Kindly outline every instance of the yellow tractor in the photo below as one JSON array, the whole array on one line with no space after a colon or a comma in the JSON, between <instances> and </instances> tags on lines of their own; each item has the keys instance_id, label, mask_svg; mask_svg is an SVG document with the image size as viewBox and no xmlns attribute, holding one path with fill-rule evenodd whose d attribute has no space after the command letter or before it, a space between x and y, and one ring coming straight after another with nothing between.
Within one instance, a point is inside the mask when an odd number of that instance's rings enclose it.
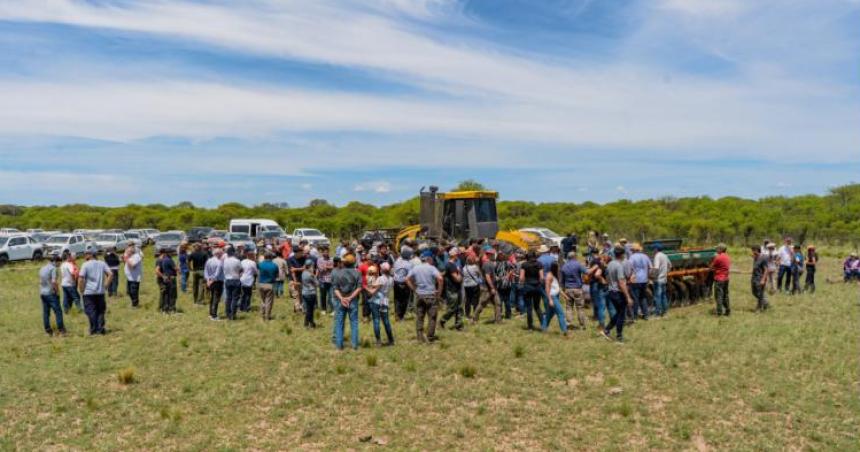
<instances>
[{"instance_id":1,"label":"yellow tractor","mask_svg":"<svg viewBox=\"0 0 860 452\"><path fill-rule=\"evenodd\" d=\"M541 244L540 239L535 234L518 231L499 231L496 203L498 193L494 191L475 191L439 192L437 187L431 186L428 191L421 189L420 193L419 224L406 227L396 235L395 246L398 251L405 239L425 240L435 242L446 240L453 243L463 243L473 239L493 239L523 250L534 250Z\"/></svg>"}]
</instances>

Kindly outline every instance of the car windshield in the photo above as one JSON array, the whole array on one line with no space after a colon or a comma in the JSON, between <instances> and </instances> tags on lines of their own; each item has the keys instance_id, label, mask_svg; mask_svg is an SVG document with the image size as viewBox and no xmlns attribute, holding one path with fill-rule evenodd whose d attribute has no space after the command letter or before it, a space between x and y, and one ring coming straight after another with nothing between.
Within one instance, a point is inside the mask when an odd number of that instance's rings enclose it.
<instances>
[{"instance_id":1,"label":"car windshield","mask_svg":"<svg viewBox=\"0 0 860 452\"><path fill-rule=\"evenodd\" d=\"M268 238L274 238L280 236L280 232L278 231L264 231L263 233L263 237Z\"/></svg>"},{"instance_id":2,"label":"car windshield","mask_svg":"<svg viewBox=\"0 0 860 452\"><path fill-rule=\"evenodd\" d=\"M96 241L115 241L117 237L113 234L101 234L96 237Z\"/></svg>"},{"instance_id":3,"label":"car windshield","mask_svg":"<svg viewBox=\"0 0 860 452\"><path fill-rule=\"evenodd\" d=\"M280 226L274 225L265 225L267 226L263 226L260 228L264 231L281 231L281 230Z\"/></svg>"},{"instance_id":4,"label":"car windshield","mask_svg":"<svg viewBox=\"0 0 860 452\"><path fill-rule=\"evenodd\" d=\"M319 231L315 229L304 229L303 232L304 236L322 236L323 234Z\"/></svg>"},{"instance_id":5,"label":"car windshield","mask_svg":"<svg viewBox=\"0 0 860 452\"><path fill-rule=\"evenodd\" d=\"M234 241L249 240L249 235L245 233L231 233L229 239Z\"/></svg>"},{"instance_id":6,"label":"car windshield","mask_svg":"<svg viewBox=\"0 0 860 452\"><path fill-rule=\"evenodd\" d=\"M47 243L56 243L54 244L61 243L65 243L69 240L69 236L53 236L48 239Z\"/></svg>"},{"instance_id":7,"label":"car windshield","mask_svg":"<svg viewBox=\"0 0 860 452\"><path fill-rule=\"evenodd\" d=\"M214 231L209 234L209 237L213 237L222 238L226 235L226 232L224 231Z\"/></svg>"},{"instance_id":8,"label":"car windshield","mask_svg":"<svg viewBox=\"0 0 860 452\"><path fill-rule=\"evenodd\" d=\"M175 234L165 233L159 235L159 241L180 241L181 239L180 234Z\"/></svg>"},{"instance_id":9,"label":"car windshield","mask_svg":"<svg viewBox=\"0 0 860 452\"><path fill-rule=\"evenodd\" d=\"M553 231L545 228L542 228L537 230L545 236L545 237L552 238L558 238L561 236L559 235Z\"/></svg>"},{"instance_id":10,"label":"car windshield","mask_svg":"<svg viewBox=\"0 0 860 452\"><path fill-rule=\"evenodd\" d=\"M125 236L130 239L137 239L139 238L139 234L137 233L125 233Z\"/></svg>"}]
</instances>

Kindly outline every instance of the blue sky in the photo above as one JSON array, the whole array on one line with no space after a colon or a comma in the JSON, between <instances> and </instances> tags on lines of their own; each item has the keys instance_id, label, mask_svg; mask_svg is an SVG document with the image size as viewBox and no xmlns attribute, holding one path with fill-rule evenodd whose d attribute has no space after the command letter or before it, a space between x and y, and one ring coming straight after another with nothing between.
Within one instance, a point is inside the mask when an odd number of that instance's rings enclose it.
<instances>
[{"instance_id":1,"label":"blue sky","mask_svg":"<svg viewBox=\"0 0 860 452\"><path fill-rule=\"evenodd\" d=\"M860 0L356 0L274 1L0 0L0 202L29 205L83 202L102 205L189 201L210 207L232 200L249 204L280 201L300 206L317 197L341 204L354 200L384 205L414 196L420 187L433 184L446 188L472 177L501 192L502 198L538 201L603 201L671 196L762 196L825 192L829 187L860 180Z\"/></svg>"}]
</instances>

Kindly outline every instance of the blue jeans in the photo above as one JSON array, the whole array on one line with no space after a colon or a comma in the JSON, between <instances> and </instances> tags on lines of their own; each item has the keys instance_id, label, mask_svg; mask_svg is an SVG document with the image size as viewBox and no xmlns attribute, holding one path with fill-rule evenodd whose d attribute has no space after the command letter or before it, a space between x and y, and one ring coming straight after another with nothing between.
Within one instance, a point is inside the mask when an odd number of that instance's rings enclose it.
<instances>
[{"instance_id":1,"label":"blue jeans","mask_svg":"<svg viewBox=\"0 0 860 452\"><path fill-rule=\"evenodd\" d=\"M275 281L273 285L273 290L274 294L276 297L280 297L284 295L284 281Z\"/></svg>"},{"instance_id":2,"label":"blue jeans","mask_svg":"<svg viewBox=\"0 0 860 452\"><path fill-rule=\"evenodd\" d=\"M73 303L81 312L83 309L81 302L80 294L75 286L68 286L70 287L63 286L62 288L64 297L63 304L65 312L68 313Z\"/></svg>"},{"instance_id":3,"label":"blue jeans","mask_svg":"<svg viewBox=\"0 0 860 452\"><path fill-rule=\"evenodd\" d=\"M118 269L111 269L112 279L108 289L109 296L116 296L118 292L119 279L120 275Z\"/></svg>"},{"instance_id":4,"label":"blue jeans","mask_svg":"<svg viewBox=\"0 0 860 452\"><path fill-rule=\"evenodd\" d=\"M332 311L334 310L334 299L332 285L330 282L324 282L320 283L319 290L319 295L320 309L325 312Z\"/></svg>"},{"instance_id":5,"label":"blue jeans","mask_svg":"<svg viewBox=\"0 0 860 452\"><path fill-rule=\"evenodd\" d=\"M605 327L605 331L608 335L614 326L616 329L616 334L618 339L623 339L623 330L627 308L624 295L620 292L614 291L610 291L608 294L608 301L614 308L614 313L609 324Z\"/></svg>"},{"instance_id":6,"label":"blue jeans","mask_svg":"<svg viewBox=\"0 0 860 452\"><path fill-rule=\"evenodd\" d=\"M182 293L187 292L188 282L189 270L186 269L181 271L181 283L180 285Z\"/></svg>"},{"instance_id":7,"label":"blue jeans","mask_svg":"<svg viewBox=\"0 0 860 452\"><path fill-rule=\"evenodd\" d=\"M634 318L638 316L647 319L648 315L647 283L630 283L631 292L631 296L633 299L633 314Z\"/></svg>"},{"instance_id":8,"label":"blue jeans","mask_svg":"<svg viewBox=\"0 0 860 452\"><path fill-rule=\"evenodd\" d=\"M777 290L784 291L788 292L791 287L791 266L786 266L780 265L778 270L777 283ZM783 289L783 280L785 277L785 284Z\"/></svg>"},{"instance_id":9,"label":"blue jeans","mask_svg":"<svg viewBox=\"0 0 860 452\"><path fill-rule=\"evenodd\" d=\"M239 280L229 279L231 280L226 280L224 285L226 294L225 305L227 318L233 321L240 306L241 288L241 284Z\"/></svg>"},{"instance_id":10,"label":"blue jeans","mask_svg":"<svg viewBox=\"0 0 860 452\"><path fill-rule=\"evenodd\" d=\"M374 333L377 343L381 341L380 320L384 326L389 345L394 343L394 337L393 335L389 317L389 307L380 305L375 302L371 302L370 306L373 324Z\"/></svg>"},{"instance_id":11,"label":"blue jeans","mask_svg":"<svg viewBox=\"0 0 860 452\"><path fill-rule=\"evenodd\" d=\"M512 288L511 292L512 302L519 314L525 314L525 304L523 294L523 288L519 284L515 284Z\"/></svg>"},{"instance_id":12,"label":"blue jeans","mask_svg":"<svg viewBox=\"0 0 860 452\"><path fill-rule=\"evenodd\" d=\"M316 325L314 319L314 310L316 306L317 302L317 298L316 294L302 294L302 301L304 313L304 327L315 327Z\"/></svg>"},{"instance_id":13,"label":"blue jeans","mask_svg":"<svg viewBox=\"0 0 860 452\"><path fill-rule=\"evenodd\" d=\"M667 283L655 283L654 286L655 291L654 296L655 311L656 315L661 316L667 314L668 308Z\"/></svg>"},{"instance_id":14,"label":"blue jeans","mask_svg":"<svg viewBox=\"0 0 860 452\"><path fill-rule=\"evenodd\" d=\"M552 297L552 307L549 302L546 301L545 308L546 313L541 320L541 329L546 333L550 322L554 316L557 316L560 328L563 333L567 333L567 323L565 318L564 309L557 294Z\"/></svg>"},{"instance_id":15,"label":"blue jeans","mask_svg":"<svg viewBox=\"0 0 860 452\"><path fill-rule=\"evenodd\" d=\"M350 322L351 343L353 349L358 349L359 343L358 318L358 300L353 298L348 307L344 307L341 303L337 302L335 320L335 345L337 349L342 350L344 338L344 322L348 314Z\"/></svg>"},{"instance_id":16,"label":"blue jeans","mask_svg":"<svg viewBox=\"0 0 860 452\"><path fill-rule=\"evenodd\" d=\"M56 319L57 327L58 331L65 332L62 309L60 307L60 301L59 296L55 294L50 295L41 295L41 298L43 310L43 325L46 332L52 332L52 329L50 321L50 311L53 311Z\"/></svg>"},{"instance_id":17,"label":"blue jeans","mask_svg":"<svg viewBox=\"0 0 860 452\"><path fill-rule=\"evenodd\" d=\"M606 294L604 290L600 289L599 284L593 282L590 286L590 293L594 316L601 327L605 326L606 316L607 312L606 305Z\"/></svg>"}]
</instances>

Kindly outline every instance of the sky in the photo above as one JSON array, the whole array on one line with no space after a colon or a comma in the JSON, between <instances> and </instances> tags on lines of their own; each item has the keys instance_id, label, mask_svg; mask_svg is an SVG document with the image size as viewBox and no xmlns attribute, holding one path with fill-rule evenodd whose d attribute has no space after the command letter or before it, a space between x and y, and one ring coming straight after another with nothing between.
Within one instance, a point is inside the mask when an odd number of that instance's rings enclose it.
<instances>
[{"instance_id":1,"label":"sky","mask_svg":"<svg viewBox=\"0 0 860 452\"><path fill-rule=\"evenodd\" d=\"M139 203L217 205L227 202L305 204L318 197L339 205L354 201L383 205L414 197L423 185L450 189L463 179L476 179L508 200L594 202L674 196L748 197L818 193L860 179L860 0L242 0L0 0L0 204L39 205L82 203L111 206Z\"/></svg>"}]
</instances>

